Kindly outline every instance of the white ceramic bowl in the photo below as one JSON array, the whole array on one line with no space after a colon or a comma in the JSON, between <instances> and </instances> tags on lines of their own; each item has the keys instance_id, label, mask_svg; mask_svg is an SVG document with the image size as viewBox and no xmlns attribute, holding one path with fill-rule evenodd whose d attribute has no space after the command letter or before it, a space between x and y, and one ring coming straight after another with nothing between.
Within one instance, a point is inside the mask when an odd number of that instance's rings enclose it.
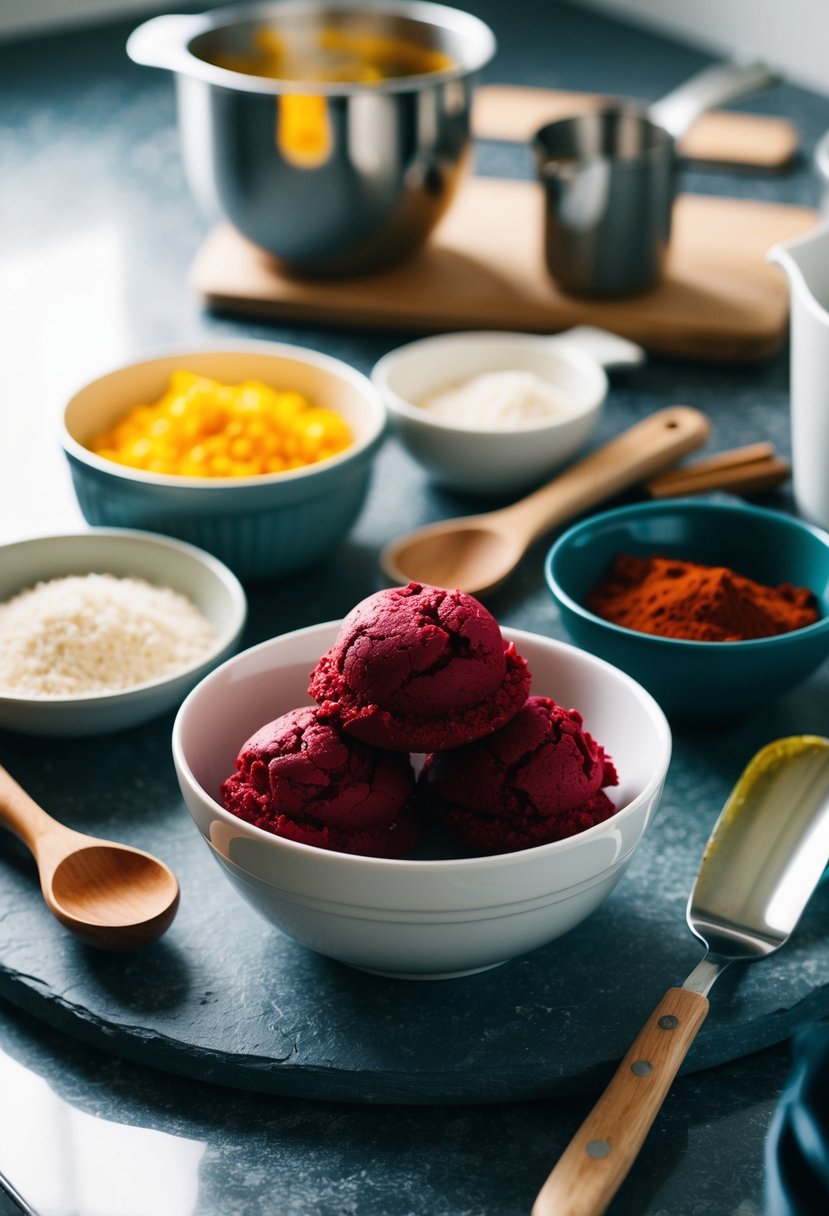
<instances>
[{"instance_id":1,"label":"white ceramic bowl","mask_svg":"<svg viewBox=\"0 0 829 1216\"><path fill-rule=\"evenodd\" d=\"M344 538L360 511L369 488L374 455L385 433L386 412L369 379L344 362L313 350L278 343L238 342L226 348L166 350L92 380L71 397L64 411L62 440L80 507L90 524L148 529L186 540L216 555L242 579L263 579L293 573L316 564ZM252 477L196 478L148 473L94 455L86 445L138 403L156 401L165 390L170 374L180 367L231 384L255 378L276 388L294 389L343 415L355 438L346 450L320 463L280 473Z\"/></svg>"},{"instance_id":2,"label":"white ceramic bowl","mask_svg":"<svg viewBox=\"0 0 829 1216\"><path fill-rule=\"evenodd\" d=\"M623 672L568 645L528 633L504 630L530 664L534 690L582 711L587 729L605 746L619 769L620 784L612 793L620 809L615 816L575 837L516 853L464 859L386 860L329 852L272 835L227 813L219 803L221 782L232 772L239 748L258 727L296 706L309 703L306 691L310 670L337 635L337 621L274 638L233 658L199 684L182 704L173 729L173 757L183 796L195 824L235 889L260 915L309 948L358 968L412 978L445 977L481 970L541 946L568 931L596 909L622 875L657 807L670 758L671 738L666 719L652 697Z\"/></svg>"},{"instance_id":3,"label":"white ceramic bowl","mask_svg":"<svg viewBox=\"0 0 829 1216\"><path fill-rule=\"evenodd\" d=\"M248 605L242 587L231 571L210 555L190 545L148 533L119 529L101 529L83 533L43 536L10 543L0 547L0 603L41 581L92 572L139 578L177 592L189 599L215 628L215 643L202 660L169 677L153 680L127 690L106 695L35 697L0 694L0 727L32 735L53 736L77 736L102 734L138 725L176 707L204 675L236 650L246 618Z\"/></svg>"},{"instance_id":4,"label":"white ceramic bowl","mask_svg":"<svg viewBox=\"0 0 829 1216\"><path fill-rule=\"evenodd\" d=\"M518 494L547 478L582 447L597 423L609 387L605 368L639 365L645 352L627 339L590 327L582 327L554 336L488 331L443 334L415 341L388 353L377 362L371 377L385 403L401 442L438 484L463 493L501 497ZM561 413L511 429L451 421L420 406L425 394L484 373L501 371L529 371L549 383L565 403Z\"/></svg>"}]
</instances>

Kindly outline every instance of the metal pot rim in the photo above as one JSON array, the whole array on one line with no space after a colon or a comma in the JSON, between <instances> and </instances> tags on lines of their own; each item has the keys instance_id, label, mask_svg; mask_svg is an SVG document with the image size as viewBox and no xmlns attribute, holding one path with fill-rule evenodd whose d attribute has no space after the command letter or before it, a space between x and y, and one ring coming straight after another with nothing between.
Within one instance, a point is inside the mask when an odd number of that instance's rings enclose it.
<instances>
[{"instance_id":1,"label":"metal pot rim","mask_svg":"<svg viewBox=\"0 0 829 1216\"><path fill-rule=\"evenodd\" d=\"M262 0L252 3L225 7L194 15L168 15L152 18L137 28L128 38L127 53L136 63L169 69L207 84L243 92L277 96L284 94L309 94L328 96L373 95L416 91L470 76L485 66L496 53L496 39L490 27L474 14L427 0L384 0L380 3L350 0ZM284 15L312 16L317 12L351 11L403 17L453 33L463 39L469 50L463 61L444 71L396 77L375 83L280 80L237 72L218 66L198 57L190 48L196 38L212 31Z\"/></svg>"}]
</instances>

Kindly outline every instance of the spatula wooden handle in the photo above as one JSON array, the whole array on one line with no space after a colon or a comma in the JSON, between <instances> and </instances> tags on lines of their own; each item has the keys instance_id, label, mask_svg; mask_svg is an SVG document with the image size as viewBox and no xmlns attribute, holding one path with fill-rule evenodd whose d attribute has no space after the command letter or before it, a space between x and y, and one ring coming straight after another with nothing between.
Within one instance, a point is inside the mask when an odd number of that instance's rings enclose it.
<instances>
[{"instance_id":1,"label":"spatula wooden handle","mask_svg":"<svg viewBox=\"0 0 829 1216\"><path fill-rule=\"evenodd\" d=\"M602 1216L629 1171L666 1096L676 1074L709 1010L708 998L681 988L670 988L647 1021L608 1086L571 1141L544 1184L532 1209L532 1216Z\"/></svg>"},{"instance_id":2,"label":"spatula wooden handle","mask_svg":"<svg viewBox=\"0 0 829 1216\"><path fill-rule=\"evenodd\" d=\"M498 512L499 516L530 543L565 519L605 499L662 471L705 442L710 432L710 424L705 414L688 406L678 405L657 411L568 468L548 484L516 503Z\"/></svg>"}]
</instances>

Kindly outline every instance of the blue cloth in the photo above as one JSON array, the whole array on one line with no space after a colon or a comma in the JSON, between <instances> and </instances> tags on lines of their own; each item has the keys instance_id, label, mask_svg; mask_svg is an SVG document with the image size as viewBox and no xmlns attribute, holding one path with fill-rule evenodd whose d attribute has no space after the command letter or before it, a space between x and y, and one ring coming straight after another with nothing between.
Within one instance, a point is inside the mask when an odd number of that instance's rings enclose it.
<instances>
[{"instance_id":1,"label":"blue cloth","mask_svg":"<svg viewBox=\"0 0 829 1216\"><path fill-rule=\"evenodd\" d=\"M793 1067L772 1120L766 1146L766 1216L827 1216L829 1212L829 1025L822 1024L800 1034L795 1041Z\"/></svg>"}]
</instances>

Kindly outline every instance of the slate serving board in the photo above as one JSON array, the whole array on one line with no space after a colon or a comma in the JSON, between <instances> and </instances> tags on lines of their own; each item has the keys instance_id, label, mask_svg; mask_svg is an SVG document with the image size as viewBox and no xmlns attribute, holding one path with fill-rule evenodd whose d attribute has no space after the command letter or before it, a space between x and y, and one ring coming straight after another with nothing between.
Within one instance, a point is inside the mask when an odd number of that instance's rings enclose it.
<instances>
[{"instance_id":1,"label":"slate serving board","mask_svg":"<svg viewBox=\"0 0 829 1216\"><path fill-rule=\"evenodd\" d=\"M685 926L684 908L705 841L726 796L750 756L773 737L808 732L829 734L829 670L825 669L800 689L724 733L674 725L674 754L660 811L627 873L593 917L556 943L492 970L462 979L427 982L388 980L358 972L307 951L264 923L232 891L188 818L177 787L170 752L171 714L144 728L97 739L42 741L0 732L0 762L50 811L75 827L152 849L174 867L182 886L178 918L162 941L139 954L111 956L82 946L53 921L40 900L33 863L11 835L0 831L0 994L65 1033L124 1057L177 1074L257 1091L365 1103L445 1104L494 1102L587 1091L601 1086L666 987L680 983L700 958L701 949ZM823 881L791 943L771 960L729 970L713 990L711 1013L685 1064L690 1072L729 1061L786 1038L796 1026L829 1014L829 882ZM252 597L253 622L273 620L269 597ZM352 566L359 556L347 547L338 561ZM264 625L246 644L268 635Z\"/></svg>"}]
</instances>

